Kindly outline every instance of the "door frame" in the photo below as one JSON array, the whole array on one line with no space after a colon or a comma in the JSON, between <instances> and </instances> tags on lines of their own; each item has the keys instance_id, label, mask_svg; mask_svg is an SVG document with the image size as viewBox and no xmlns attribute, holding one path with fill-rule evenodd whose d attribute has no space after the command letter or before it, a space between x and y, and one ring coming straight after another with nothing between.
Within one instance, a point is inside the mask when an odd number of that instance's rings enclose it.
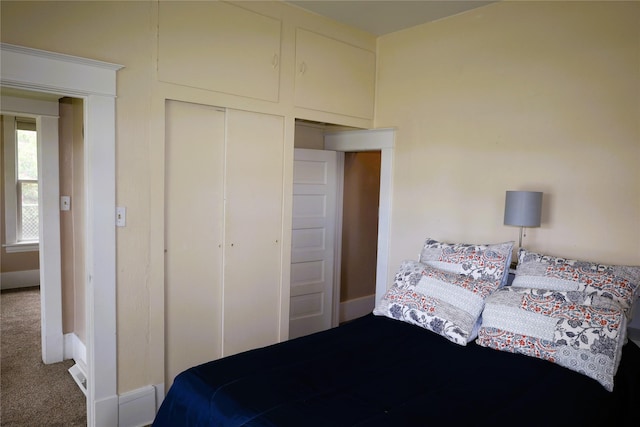
<instances>
[{"instance_id":1,"label":"door frame","mask_svg":"<svg viewBox=\"0 0 640 427\"><path fill-rule=\"evenodd\" d=\"M116 72L123 66L104 62L3 43L0 43L0 84L4 87L74 97L83 99L85 144L85 207L86 211L85 240L87 363L87 423L89 425L118 425L116 329L115 190L115 116Z\"/></svg>"},{"instance_id":2,"label":"door frame","mask_svg":"<svg viewBox=\"0 0 640 427\"><path fill-rule=\"evenodd\" d=\"M341 152L381 151L381 166L379 208L376 279L376 289L375 304L379 303L387 289L387 279L388 273L392 196L393 160L395 141L395 128L379 128L381 129L355 130L328 132L324 134L324 149ZM339 280L334 280L334 322L336 313L339 317ZM339 258L334 270L340 271ZM338 193L338 200L342 197Z\"/></svg>"}]
</instances>

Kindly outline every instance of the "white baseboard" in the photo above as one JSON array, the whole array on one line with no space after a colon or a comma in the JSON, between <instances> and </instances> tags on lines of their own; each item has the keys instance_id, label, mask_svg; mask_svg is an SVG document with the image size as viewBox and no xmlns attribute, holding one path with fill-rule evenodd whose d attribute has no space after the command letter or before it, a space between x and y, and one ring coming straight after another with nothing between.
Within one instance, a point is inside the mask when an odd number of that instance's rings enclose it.
<instances>
[{"instance_id":1,"label":"white baseboard","mask_svg":"<svg viewBox=\"0 0 640 427\"><path fill-rule=\"evenodd\" d=\"M119 403L118 395L112 395L93 402L93 420L88 420L88 426L96 427L107 426L119 426L118 413L118 401Z\"/></svg>"},{"instance_id":2,"label":"white baseboard","mask_svg":"<svg viewBox=\"0 0 640 427\"><path fill-rule=\"evenodd\" d=\"M165 397L165 388L164 383L160 384L157 384L154 386L156 391L156 412L160 407Z\"/></svg>"},{"instance_id":3,"label":"white baseboard","mask_svg":"<svg viewBox=\"0 0 640 427\"><path fill-rule=\"evenodd\" d=\"M340 303L340 314L339 321L343 322L355 319L371 313L375 306L375 294L346 301Z\"/></svg>"},{"instance_id":4,"label":"white baseboard","mask_svg":"<svg viewBox=\"0 0 640 427\"><path fill-rule=\"evenodd\" d=\"M39 268L34 270L29 270L10 272L5 272L1 273L0 288L1 290L9 289L13 289L27 287L39 286L40 280L40 272Z\"/></svg>"},{"instance_id":5,"label":"white baseboard","mask_svg":"<svg viewBox=\"0 0 640 427\"><path fill-rule=\"evenodd\" d=\"M150 425L153 423L160 401L157 400L158 389L164 390L164 384L159 384L154 386L150 385L119 395L119 399L118 404L119 408L118 417L118 427L138 427ZM164 398L164 392L162 392L162 398Z\"/></svg>"},{"instance_id":6,"label":"white baseboard","mask_svg":"<svg viewBox=\"0 0 640 427\"><path fill-rule=\"evenodd\" d=\"M155 385L149 385L117 396L117 423L118 427L139 427L152 425L159 407L164 398L164 383ZM86 347L75 333L64 334L64 359L73 359L77 362L68 371L76 383L86 396L87 392ZM116 425L110 422L113 415L110 408L113 404L113 398L109 398L95 404L95 426L108 425Z\"/></svg>"},{"instance_id":7,"label":"white baseboard","mask_svg":"<svg viewBox=\"0 0 640 427\"><path fill-rule=\"evenodd\" d=\"M86 367L86 347L85 345L75 333L68 333L64 334L63 353L64 360L73 359L84 367ZM86 372L86 368L84 369Z\"/></svg>"}]
</instances>

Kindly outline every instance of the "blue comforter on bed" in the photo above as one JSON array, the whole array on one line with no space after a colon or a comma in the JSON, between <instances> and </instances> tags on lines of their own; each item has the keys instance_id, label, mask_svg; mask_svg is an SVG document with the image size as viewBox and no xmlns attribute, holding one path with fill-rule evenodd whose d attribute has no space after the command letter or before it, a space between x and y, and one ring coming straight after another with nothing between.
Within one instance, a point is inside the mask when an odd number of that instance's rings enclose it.
<instances>
[{"instance_id":1,"label":"blue comforter on bed","mask_svg":"<svg viewBox=\"0 0 640 427\"><path fill-rule=\"evenodd\" d=\"M613 392L609 392L593 379L544 360L494 350L471 344L459 346L427 330L395 320L371 314L333 329L203 364L189 369L177 376L160 408L153 426L297 426L358 426L535 425L554 426L577 425L637 425L637 409L640 404L640 348L632 342L625 345Z\"/></svg>"}]
</instances>

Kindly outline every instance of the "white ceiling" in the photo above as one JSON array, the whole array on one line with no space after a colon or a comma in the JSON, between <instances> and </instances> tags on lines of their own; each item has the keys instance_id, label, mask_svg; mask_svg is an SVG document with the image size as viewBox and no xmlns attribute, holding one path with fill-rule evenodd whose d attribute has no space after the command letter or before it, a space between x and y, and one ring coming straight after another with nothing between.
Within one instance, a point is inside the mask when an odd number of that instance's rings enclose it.
<instances>
[{"instance_id":1,"label":"white ceiling","mask_svg":"<svg viewBox=\"0 0 640 427\"><path fill-rule=\"evenodd\" d=\"M484 6L496 1L462 0L329 0L302 0L300 1L287 1L292 4L318 14L363 30L378 36L386 34L427 22L433 21L457 14L472 9Z\"/></svg>"}]
</instances>

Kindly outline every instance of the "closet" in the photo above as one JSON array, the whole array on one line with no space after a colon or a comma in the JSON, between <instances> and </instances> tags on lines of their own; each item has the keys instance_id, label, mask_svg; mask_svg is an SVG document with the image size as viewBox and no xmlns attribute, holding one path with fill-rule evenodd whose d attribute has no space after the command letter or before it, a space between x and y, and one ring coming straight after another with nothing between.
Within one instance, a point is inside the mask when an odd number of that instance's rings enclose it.
<instances>
[{"instance_id":1,"label":"closet","mask_svg":"<svg viewBox=\"0 0 640 427\"><path fill-rule=\"evenodd\" d=\"M165 282L164 311L165 386L167 390L178 372L203 362L287 339L288 296L290 265L283 265L283 250L291 251L290 212L283 212L283 204L290 210L291 178L283 170L292 168L290 157L285 167L285 115L333 121L344 126L371 127L375 92L375 38L331 23L281 2L159 2L157 25L157 79L165 100L164 191Z\"/></svg>"},{"instance_id":2,"label":"closet","mask_svg":"<svg viewBox=\"0 0 640 427\"><path fill-rule=\"evenodd\" d=\"M170 386L176 374L191 366L253 348L271 344L280 340L282 236L284 121L282 116L227 109L176 101L166 101L165 117L165 347L166 385Z\"/></svg>"}]
</instances>

